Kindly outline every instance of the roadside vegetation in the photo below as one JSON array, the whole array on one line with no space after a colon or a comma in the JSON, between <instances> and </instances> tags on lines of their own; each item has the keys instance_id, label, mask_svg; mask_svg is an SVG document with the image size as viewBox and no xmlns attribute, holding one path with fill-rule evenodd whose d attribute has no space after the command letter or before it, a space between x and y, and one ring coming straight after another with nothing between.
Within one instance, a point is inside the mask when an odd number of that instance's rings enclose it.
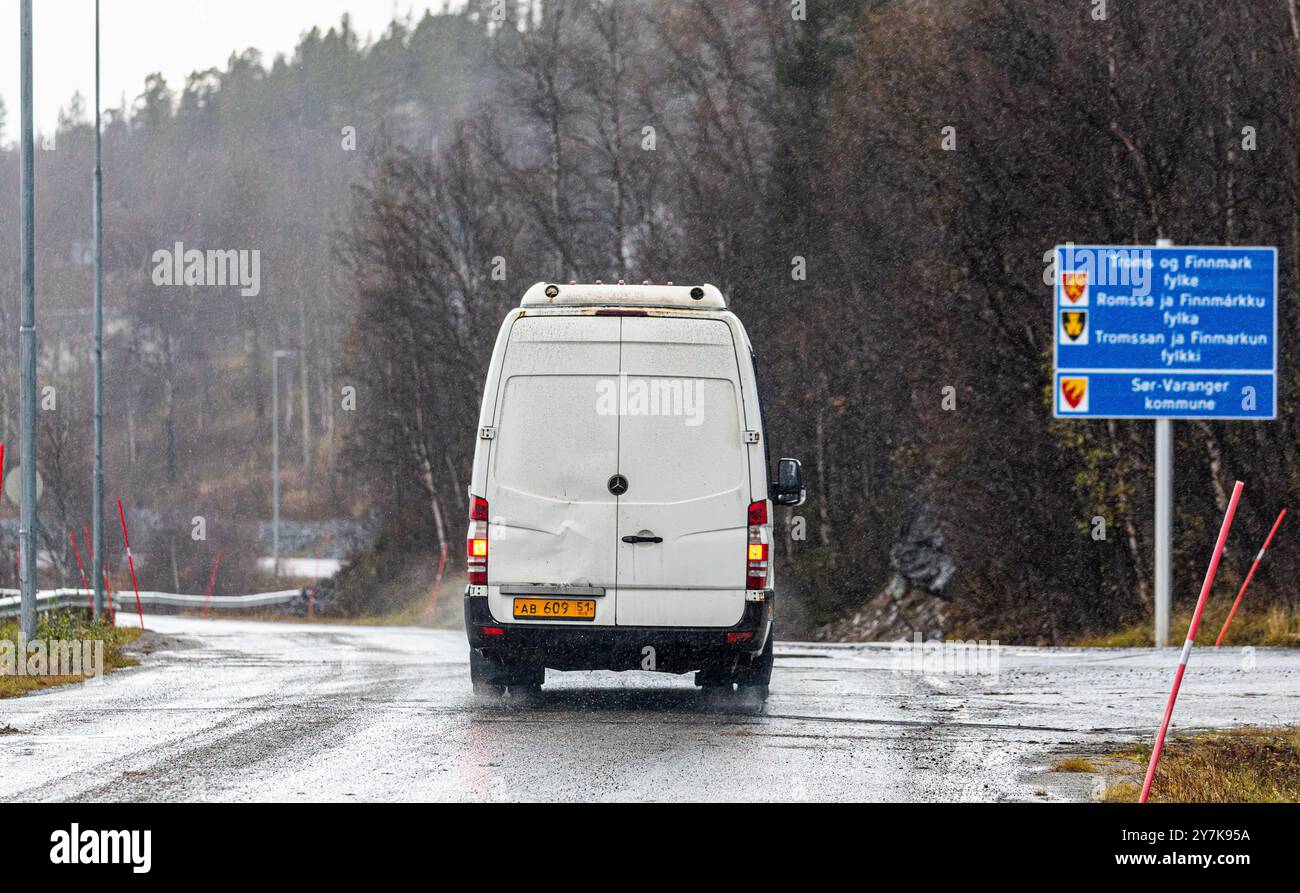
<instances>
[{"instance_id":1,"label":"roadside vegetation","mask_svg":"<svg viewBox=\"0 0 1300 893\"><path fill-rule=\"evenodd\" d=\"M1237 729L1176 737L1165 744L1150 800L1154 802L1217 803L1272 802L1300 802L1300 726L1271 729ZM1151 751L1149 744L1134 752L1113 754L1103 767L1099 799L1105 802L1137 802Z\"/></svg>"},{"instance_id":2,"label":"roadside vegetation","mask_svg":"<svg viewBox=\"0 0 1300 893\"><path fill-rule=\"evenodd\" d=\"M1275 606L1264 609L1249 610L1244 607L1238 611L1223 642L1223 646L1300 647L1300 611L1287 607ZM1069 643L1076 647L1116 648L1135 647L1147 647L1153 645L1153 630L1150 620L1107 633L1084 635ZM1197 646L1213 646L1231 605L1230 601L1224 600L1221 604L1207 607L1197 638ZM1180 645L1191 622L1190 610L1174 614L1171 623L1171 640Z\"/></svg>"},{"instance_id":3,"label":"roadside vegetation","mask_svg":"<svg viewBox=\"0 0 1300 893\"><path fill-rule=\"evenodd\" d=\"M803 458L811 484L805 507L776 513L783 597L799 611L783 614L783 634L798 637L863 609L910 560L941 550L957 570L944 585L946 633L1020 644L1066 644L1087 633L1130 629L1151 615L1153 456L1149 425L1131 421L1051 421L1049 275L1043 256L1056 243L1150 244L1158 237L1278 245L1284 284L1299 246L1294 161L1283 150L1300 130L1300 118L1270 121L1278 136L1241 149L1246 109L1282 108L1295 77L1298 44L1283 2L1266 2L1251 19L1210 0L1160 0L1128 5L1101 27L1071 5L1023 0L809 4L807 20L790 28L788 3L688 0L678 3L539 3L540 16L493 32L480 87L432 155L424 146L380 146L362 178L340 251L353 314L340 364L371 403L350 420L350 469L395 528L455 547L485 366L501 319L535 280L714 281L754 336L772 452ZM1237 583L1295 480L1298 417L1285 414L1266 426L1201 421L1180 427L1175 576L1199 581L1236 469L1249 476L1221 583ZM1257 604L1296 606L1290 588L1300 557L1280 540L1249 597ZM899 532L933 514L943 533L900 555ZM1283 346L1300 319L1286 290L1279 301ZM1282 356L1281 391L1295 387L1299 367ZM1069 114L1043 113L1070 95ZM1179 608L1197 594L1179 587ZM491 277L494 257L508 278Z\"/></svg>"},{"instance_id":4,"label":"roadside vegetation","mask_svg":"<svg viewBox=\"0 0 1300 893\"><path fill-rule=\"evenodd\" d=\"M84 611L67 610L39 615L36 639L44 641L104 641L104 674L123 668L137 665L138 661L124 653L124 647L140 638L142 630L131 627L116 627L100 621L88 619ZM39 689L85 681L85 676L21 676L0 673L0 699L18 696ZM18 620L14 618L0 621L0 640L9 640L17 650L20 630Z\"/></svg>"},{"instance_id":5,"label":"roadside vegetation","mask_svg":"<svg viewBox=\"0 0 1300 893\"><path fill-rule=\"evenodd\" d=\"M1075 773L1095 773L1098 766L1086 757L1075 756L1062 759L1055 764L1052 771L1056 772Z\"/></svg>"}]
</instances>

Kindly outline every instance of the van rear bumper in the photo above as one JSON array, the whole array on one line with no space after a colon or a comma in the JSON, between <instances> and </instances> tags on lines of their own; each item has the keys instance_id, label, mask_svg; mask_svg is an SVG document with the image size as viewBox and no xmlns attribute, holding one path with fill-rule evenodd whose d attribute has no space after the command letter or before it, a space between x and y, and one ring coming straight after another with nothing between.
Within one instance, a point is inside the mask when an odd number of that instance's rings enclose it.
<instances>
[{"instance_id":1,"label":"van rear bumper","mask_svg":"<svg viewBox=\"0 0 1300 893\"><path fill-rule=\"evenodd\" d=\"M742 655L758 655L764 648L771 629L774 593L768 589L763 602L747 602L740 623L727 628L582 626L499 623L490 615L486 598L469 596L468 589L464 598L466 632L470 647L489 657L510 664L540 666L561 671L602 669L619 671L643 669L647 646L654 649L654 669L671 674L716 667ZM484 627L504 630L501 636L486 637L480 632Z\"/></svg>"}]
</instances>

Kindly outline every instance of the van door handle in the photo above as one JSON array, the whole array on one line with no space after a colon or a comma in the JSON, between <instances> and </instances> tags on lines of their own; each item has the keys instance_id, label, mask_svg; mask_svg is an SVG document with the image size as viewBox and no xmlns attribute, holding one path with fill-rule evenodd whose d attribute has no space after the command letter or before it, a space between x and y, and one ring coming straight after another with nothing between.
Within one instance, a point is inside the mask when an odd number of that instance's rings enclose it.
<instances>
[{"instance_id":1,"label":"van door handle","mask_svg":"<svg viewBox=\"0 0 1300 893\"><path fill-rule=\"evenodd\" d=\"M664 541L662 537L654 536L625 536L621 539L624 543L633 544L649 543L650 544L660 544Z\"/></svg>"}]
</instances>

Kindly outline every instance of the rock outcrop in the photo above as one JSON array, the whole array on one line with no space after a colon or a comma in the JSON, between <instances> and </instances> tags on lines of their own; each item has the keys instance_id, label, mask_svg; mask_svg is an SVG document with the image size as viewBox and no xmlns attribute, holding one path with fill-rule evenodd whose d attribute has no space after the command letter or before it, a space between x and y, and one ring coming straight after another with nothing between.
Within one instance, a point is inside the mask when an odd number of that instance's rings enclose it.
<instances>
[{"instance_id":1,"label":"rock outcrop","mask_svg":"<svg viewBox=\"0 0 1300 893\"><path fill-rule=\"evenodd\" d=\"M911 640L917 631L926 639L943 639L949 606L948 589L956 570L955 563L945 550L942 528L931 510L923 507L903 529L889 556L895 573L885 589L847 616L824 626L819 630L817 638L823 641L878 641Z\"/></svg>"}]
</instances>

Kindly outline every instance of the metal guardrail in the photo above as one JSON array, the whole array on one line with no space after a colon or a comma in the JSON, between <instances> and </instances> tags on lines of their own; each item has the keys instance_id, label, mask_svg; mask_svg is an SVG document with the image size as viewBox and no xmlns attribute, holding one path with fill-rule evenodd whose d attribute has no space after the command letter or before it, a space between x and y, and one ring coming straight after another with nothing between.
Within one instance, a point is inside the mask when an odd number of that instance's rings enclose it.
<instances>
[{"instance_id":1,"label":"metal guardrail","mask_svg":"<svg viewBox=\"0 0 1300 893\"><path fill-rule=\"evenodd\" d=\"M176 608L202 608L206 605L213 609L245 609L287 603L303 596L301 589L236 596L214 596L190 595L156 592L139 592L141 606L164 606ZM88 606L91 594L89 590L70 589L43 590L37 593L37 611L45 611ZM0 590L0 617L17 616L22 608L19 590ZM135 593L118 591L111 593L115 610L129 611L135 608Z\"/></svg>"}]
</instances>

